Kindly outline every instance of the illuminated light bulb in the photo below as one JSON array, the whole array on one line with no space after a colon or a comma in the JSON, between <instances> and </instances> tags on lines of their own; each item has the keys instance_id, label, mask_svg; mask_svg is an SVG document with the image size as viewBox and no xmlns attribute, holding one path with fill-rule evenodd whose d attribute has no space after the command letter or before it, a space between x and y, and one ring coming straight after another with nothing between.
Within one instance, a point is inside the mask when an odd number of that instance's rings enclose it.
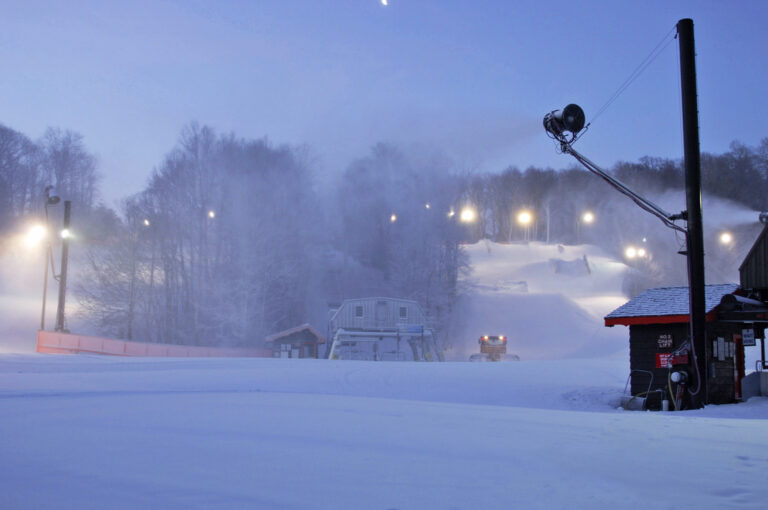
<instances>
[{"instance_id":1,"label":"illuminated light bulb","mask_svg":"<svg viewBox=\"0 0 768 510\"><path fill-rule=\"evenodd\" d=\"M463 222L472 222L476 219L476 215L475 211L469 208L465 208L461 211L460 216L460 220Z\"/></svg>"},{"instance_id":2,"label":"illuminated light bulb","mask_svg":"<svg viewBox=\"0 0 768 510\"><path fill-rule=\"evenodd\" d=\"M41 225L34 225L30 230L27 235L25 239L25 244L30 247L37 246L42 240L46 235L46 229Z\"/></svg>"},{"instance_id":3,"label":"illuminated light bulb","mask_svg":"<svg viewBox=\"0 0 768 510\"><path fill-rule=\"evenodd\" d=\"M527 211L523 211L518 214L517 219L518 223L522 225L527 225L531 223L532 219L533 218L531 213Z\"/></svg>"}]
</instances>

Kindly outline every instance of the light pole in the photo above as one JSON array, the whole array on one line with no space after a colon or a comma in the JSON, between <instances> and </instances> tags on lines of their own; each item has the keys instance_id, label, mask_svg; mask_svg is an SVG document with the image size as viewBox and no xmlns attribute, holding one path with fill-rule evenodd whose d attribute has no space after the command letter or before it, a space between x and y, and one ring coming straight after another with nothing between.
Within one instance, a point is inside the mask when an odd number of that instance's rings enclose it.
<instances>
[{"instance_id":1,"label":"light pole","mask_svg":"<svg viewBox=\"0 0 768 510\"><path fill-rule=\"evenodd\" d=\"M46 231L46 247L44 261L44 277L41 320L40 330L45 330L45 315L47 295L48 269L49 263L52 264L52 250L50 238ZM57 204L60 200L60 196L52 195L51 196L52 186L47 186L45 189L45 199L44 203L45 219L45 229L48 230L48 221L49 217L48 212L48 206Z\"/></svg>"},{"instance_id":2,"label":"light pole","mask_svg":"<svg viewBox=\"0 0 768 510\"><path fill-rule=\"evenodd\" d=\"M68 267L68 258L70 217L71 201L67 200L64 203L64 227L62 231L62 255L59 279L59 295L57 311L57 317L55 331L64 332L65 299L66 294Z\"/></svg>"}]
</instances>

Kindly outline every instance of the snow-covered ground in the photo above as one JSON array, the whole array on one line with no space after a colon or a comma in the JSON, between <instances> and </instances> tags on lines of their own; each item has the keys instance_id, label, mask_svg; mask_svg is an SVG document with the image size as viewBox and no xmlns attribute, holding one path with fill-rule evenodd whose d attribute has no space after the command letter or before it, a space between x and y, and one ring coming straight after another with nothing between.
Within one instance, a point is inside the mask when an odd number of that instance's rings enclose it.
<instances>
[{"instance_id":1,"label":"snow-covered ground","mask_svg":"<svg viewBox=\"0 0 768 510\"><path fill-rule=\"evenodd\" d=\"M679 413L647 413L616 410L627 369L616 360L530 361L503 363L386 363L313 360L247 359L124 359L84 356L3 355L0 359L0 481L0 509L76 508L234 508L466 509L487 508L763 508L768 494L768 399L756 398L747 403Z\"/></svg>"},{"instance_id":2,"label":"snow-covered ground","mask_svg":"<svg viewBox=\"0 0 768 510\"><path fill-rule=\"evenodd\" d=\"M501 363L397 363L280 359L163 359L30 355L38 315L13 298L0 299L0 331L7 332L12 343L0 338L0 509L207 508L323 509L634 508L763 508L768 495L768 398L753 398L744 403L675 413L630 412L618 409L628 370L626 327L603 328L602 316L625 301L620 290L624 266L591 247L480 244L468 247L476 271L471 275L467 352L455 357L464 360L480 333L506 333L522 361Z\"/></svg>"}]
</instances>

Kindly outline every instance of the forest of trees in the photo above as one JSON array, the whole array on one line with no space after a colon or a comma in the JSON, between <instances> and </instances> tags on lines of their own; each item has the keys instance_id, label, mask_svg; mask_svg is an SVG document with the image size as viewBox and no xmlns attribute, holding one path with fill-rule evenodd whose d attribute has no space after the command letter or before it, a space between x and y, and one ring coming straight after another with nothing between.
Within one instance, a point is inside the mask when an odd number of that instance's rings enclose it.
<instances>
[{"instance_id":1,"label":"forest of trees","mask_svg":"<svg viewBox=\"0 0 768 510\"><path fill-rule=\"evenodd\" d=\"M63 199L73 201L73 228L80 230L71 285L90 333L144 341L204 345L261 345L264 336L308 321L324 328L328 306L347 298L378 295L416 299L449 345L452 316L461 293L461 276L470 270L462 245L484 239L503 242L593 243L620 257L626 242L643 238L654 253L669 252L675 236L587 171L572 167L562 170L511 167L498 173L468 174L446 162L381 143L349 165L329 190L319 190L308 149L218 134L211 128L191 123L183 130L176 145L154 171L142 192L124 199L118 212L100 202L98 164L78 133L51 128L37 142L0 124L0 233L8 234L25 218L41 216L45 186L52 185ZM702 154L703 191L751 210L763 210L768 189L768 142L766 138L755 148L736 143L724 154ZM636 163L615 163L611 173L637 191L664 201L665 194L682 191L683 173L681 161L645 157ZM674 263L658 255L652 262L637 263L626 293L630 295L652 284L681 284L679 255ZM522 226L515 219L520 210L531 211L532 223ZM601 220L587 226L580 220L587 209ZM467 207L474 212L473 222L462 222L460 212Z\"/></svg>"}]
</instances>

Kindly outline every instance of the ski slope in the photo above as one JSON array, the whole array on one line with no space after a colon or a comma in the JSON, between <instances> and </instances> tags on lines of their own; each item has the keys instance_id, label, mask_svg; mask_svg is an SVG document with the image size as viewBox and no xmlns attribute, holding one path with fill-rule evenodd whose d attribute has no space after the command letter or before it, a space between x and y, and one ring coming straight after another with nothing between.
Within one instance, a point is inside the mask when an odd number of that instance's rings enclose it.
<instances>
[{"instance_id":1,"label":"ski slope","mask_svg":"<svg viewBox=\"0 0 768 510\"><path fill-rule=\"evenodd\" d=\"M467 291L464 324L458 350L448 355L457 360L465 360L473 352L477 352L477 339L484 334L502 334L508 337L508 352L516 353L523 359L552 359L617 356L628 356L628 337L625 328L604 328L603 317L627 301L622 292L622 283L627 266L605 254L600 248L590 245L568 246L541 243L505 244L482 241L466 247L472 270L463 283Z\"/></svg>"},{"instance_id":2,"label":"ski slope","mask_svg":"<svg viewBox=\"0 0 768 510\"><path fill-rule=\"evenodd\" d=\"M480 243L467 248L475 271L463 283L468 290L467 341L452 352L457 360L443 363L337 361L292 359L166 359L33 355L36 313L8 313L8 307L23 309L22 300L0 299L0 331L30 333L0 336L0 509L209 509L489 509L528 508L645 509L649 508L762 509L768 496L768 398L756 397L744 403L673 413L630 412L618 408L628 371L627 328L603 328L602 316L625 301L620 284L626 267L590 246L504 245ZM509 334L509 351L519 353L523 361L504 363L464 363L481 333Z\"/></svg>"}]
</instances>

